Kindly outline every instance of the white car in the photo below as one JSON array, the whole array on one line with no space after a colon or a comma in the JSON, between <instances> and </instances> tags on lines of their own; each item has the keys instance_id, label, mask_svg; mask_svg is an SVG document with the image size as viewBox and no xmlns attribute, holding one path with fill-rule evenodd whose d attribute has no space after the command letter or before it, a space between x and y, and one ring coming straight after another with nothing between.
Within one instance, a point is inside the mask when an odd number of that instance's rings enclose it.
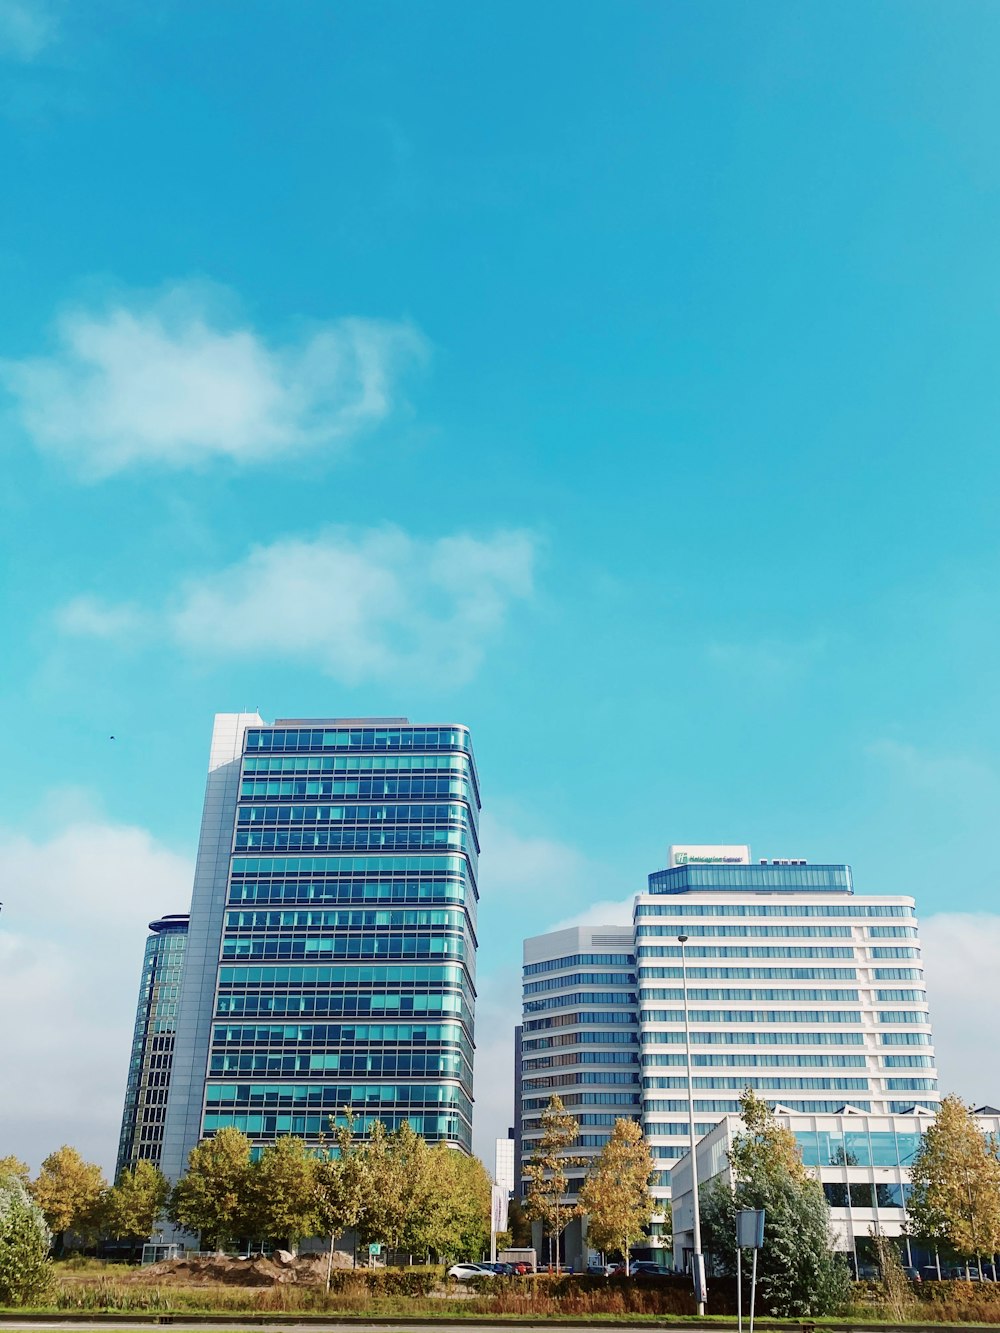
<instances>
[{"instance_id":1,"label":"white car","mask_svg":"<svg viewBox=\"0 0 1000 1333\"><path fill-rule=\"evenodd\" d=\"M493 1271L483 1265L471 1263L459 1263L451 1266L447 1272L447 1277L462 1281L468 1281L496 1276Z\"/></svg>"}]
</instances>

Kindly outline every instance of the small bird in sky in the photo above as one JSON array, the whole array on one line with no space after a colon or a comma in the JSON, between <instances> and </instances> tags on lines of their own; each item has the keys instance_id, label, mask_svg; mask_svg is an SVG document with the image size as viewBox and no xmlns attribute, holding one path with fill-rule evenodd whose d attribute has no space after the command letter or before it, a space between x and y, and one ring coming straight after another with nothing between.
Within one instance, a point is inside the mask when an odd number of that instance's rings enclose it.
<instances>
[{"instance_id":1,"label":"small bird in sky","mask_svg":"<svg viewBox=\"0 0 1000 1333\"><path fill-rule=\"evenodd\" d=\"M113 741L116 739L114 735L112 735L108 738Z\"/></svg>"}]
</instances>

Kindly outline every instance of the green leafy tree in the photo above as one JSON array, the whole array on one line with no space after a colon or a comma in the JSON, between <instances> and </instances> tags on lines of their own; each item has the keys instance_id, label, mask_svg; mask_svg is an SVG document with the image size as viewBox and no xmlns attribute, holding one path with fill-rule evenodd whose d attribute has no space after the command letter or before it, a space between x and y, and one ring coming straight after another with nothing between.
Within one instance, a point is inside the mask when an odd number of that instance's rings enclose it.
<instances>
[{"instance_id":1,"label":"green leafy tree","mask_svg":"<svg viewBox=\"0 0 1000 1333\"><path fill-rule=\"evenodd\" d=\"M317 1158L315 1181L317 1221L319 1231L330 1236L329 1252L326 1276L326 1289L330 1290L333 1254L336 1242L343 1234L358 1227L364 1204L364 1168L361 1143L355 1138L353 1114L345 1108L341 1124L335 1123L332 1144L324 1146Z\"/></svg>"},{"instance_id":2,"label":"green leafy tree","mask_svg":"<svg viewBox=\"0 0 1000 1333\"><path fill-rule=\"evenodd\" d=\"M550 1255L554 1247L557 1270L559 1265L559 1239L568 1222L580 1213L580 1208L568 1200L568 1167L583 1165L583 1159L568 1152L578 1139L579 1129L576 1119L566 1112L561 1097L552 1096L541 1117L541 1135L524 1170L529 1184L524 1206L529 1218L541 1222L549 1237Z\"/></svg>"},{"instance_id":3,"label":"green leafy tree","mask_svg":"<svg viewBox=\"0 0 1000 1333\"><path fill-rule=\"evenodd\" d=\"M358 1220L358 1236L364 1247L376 1242L389 1248L398 1248L407 1222L404 1199L407 1189L407 1153L411 1146L408 1133L403 1143L399 1138L399 1131L389 1132L382 1121L376 1120L370 1127L368 1137L361 1150L360 1163L362 1206Z\"/></svg>"},{"instance_id":4,"label":"green leafy tree","mask_svg":"<svg viewBox=\"0 0 1000 1333\"><path fill-rule=\"evenodd\" d=\"M431 1181L429 1219L426 1232L427 1248L434 1251L445 1264L460 1259L479 1259L489 1247L492 1184L489 1174L480 1160L462 1153L442 1143L430 1149Z\"/></svg>"},{"instance_id":5,"label":"green leafy tree","mask_svg":"<svg viewBox=\"0 0 1000 1333\"><path fill-rule=\"evenodd\" d=\"M28 1165L13 1155L0 1157L0 1182L10 1177L20 1181L26 1189L30 1189L30 1169Z\"/></svg>"},{"instance_id":6,"label":"green leafy tree","mask_svg":"<svg viewBox=\"0 0 1000 1333\"><path fill-rule=\"evenodd\" d=\"M913 1234L929 1244L947 1246L967 1261L1000 1251L1000 1153L995 1137L984 1135L970 1107L954 1094L943 1099L933 1122L923 1136L911 1166L911 1190L906 1209Z\"/></svg>"},{"instance_id":7,"label":"green leafy tree","mask_svg":"<svg viewBox=\"0 0 1000 1333\"><path fill-rule=\"evenodd\" d=\"M593 1166L580 1194L580 1206L588 1217L588 1235L595 1248L604 1251L618 1249L628 1265L631 1246L642 1237L654 1211L648 1187L653 1168L653 1160L640 1126L630 1119L616 1118L611 1135Z\"/></svg>"},{"instance_id":8,"label":"green leafy tree","mask_svg":"<svg viewBox=\"0 0 1000 1333\"><path fill-rule=\"evenodd\" d=\"M169 1200L168 1213L172 1221L186 1230L202 1236L202 1242L222 1248L243 1236L248 1236L252 1230L251 1143L244 1134L232 1127L225 1127L212 1137L202 1140L189 1154L187 1172L176 1185Z\"/></svg>"},{"instance_id":9,"label":"green leafy tree","mask_svg":"<svg viewBox=\"0 0 1000 1333\"><path fill-rule=\"evenodd\" d=\"M122 1171L116 1184L106 1193L102 1208L104 1231L114 1239L128 1239L138 1243L148 1239L154 1230L158 1218L165 1208L169 1194L169 1184L160 1170L151 1161L139 1160L133 1168Z\"/></svg>"},{"instance_id":10,"label":"green leafy tree","mask_svg":"<svg viewBox=\"0 0 1000 1333\"><path fill-rule=\"evenodd\" d=\"M75 1148L65 1145L44 1159L39 1175L30 1187L31 1194L41 1209L47 1224L56 1237L56 1251L61 1252L65 1245L66 1233L72 1230L84 1236L92 1236L99 1233L107 1185L99 1166L86 1162Z\"/></svg>"},{"instance_id":11,"label":"green leafy tree","mask_svg":"<svg viewBox=\"0 0 1000 1333\"><path fill-rule=\"evenodd\" d=\"M316 1156L299 1137L283 1136L264 1149L248 1176L252 1230L282 1248L294 1250L304 1236L315 1234L321 1227L317 1182L318 1162Z\"/></svg>"},{"instance_id":12,"label":"green leafy tree","mask_svg":"<svg viewBox=\"0 0 1000 1333\"><path fill-rule=\"evenodd\" d=\"M31 1197L24 1185L12 1172L0 1177L0 1305L20 1305L43 1300L51 1286L51 1270L48 1259L51 1235L40 1207Z\"/></svg>"},{"instance_id":13,"label":"green leafy tree","mask_svg":"<svg viewBox=\"0 0 1000 1333\"><path fill-rule=\"evenodd\" d=\"M777 1124L764 1102L747 1089L740 1102L745 1131L735 1136L729 1155L733 1178L732 1188L721 1176L709 1183L700 1200L703 1243L725 1273L734 1276L738 1260L735 1239L736 1212L740 1209L763 1209L766 1215L764 1244L758 1258L758 1291L763 1306L776 1316L809 1317L837 1312L847 1301L849 1290L848 1268L832 1247L829 1211L821 1186L803 1167L792 1132Z\"/></svg>"}]
</instances>

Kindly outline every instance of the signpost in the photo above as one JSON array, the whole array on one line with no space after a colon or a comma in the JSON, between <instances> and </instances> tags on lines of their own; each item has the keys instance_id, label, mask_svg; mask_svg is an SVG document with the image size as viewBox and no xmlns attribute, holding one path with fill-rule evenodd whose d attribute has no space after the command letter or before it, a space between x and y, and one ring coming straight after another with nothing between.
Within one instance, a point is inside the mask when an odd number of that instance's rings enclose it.
<instances>
[{"instance_id":1,"label":"signpost","mask_svg":"<svg viewBox=\"0 0 1000 1333\"><path fill-rule=\"evenodd\" d=\"M742 1333L743 1326L742 1309L742 1253L745 1248L753 1250L749 1323L749 1333L753 1333L754 1325L756 1279L757 1269L757 1254L763 1243L765 1212L761 1210L741 1209L736 1214L737 1273L738 1333Z\"/></svg>"},{"instance_id":2,"label":"signpost","mask_svg":"<svg viewBox=\"0 0 1000 1333\"><path fill-rule=\"evenodd\" d=\"M377 1243L373 1242L368 1244L369 1263L369 1267L373 1267L372 1260L381 1254L382 1247L381 1243Z\"/></svg>"}]
</instances>

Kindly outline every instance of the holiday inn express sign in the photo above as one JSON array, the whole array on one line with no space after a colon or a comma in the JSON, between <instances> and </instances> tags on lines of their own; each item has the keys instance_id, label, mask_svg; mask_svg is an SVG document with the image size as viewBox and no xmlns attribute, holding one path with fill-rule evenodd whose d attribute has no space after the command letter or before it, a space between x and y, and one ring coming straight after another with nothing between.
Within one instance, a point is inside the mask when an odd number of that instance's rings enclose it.
<instances>
[{"instance_id":1,"label":"holiday inn express sign","mask_svg":"<svg viewBox=\"0 0 1000 1333\"><path fill-rule=\"evenodd\" d=\"M668 866L673 867L689 865L738 865L750 864L750 847L746 845L670 845Z\"/></svg>"}]
</instances>

